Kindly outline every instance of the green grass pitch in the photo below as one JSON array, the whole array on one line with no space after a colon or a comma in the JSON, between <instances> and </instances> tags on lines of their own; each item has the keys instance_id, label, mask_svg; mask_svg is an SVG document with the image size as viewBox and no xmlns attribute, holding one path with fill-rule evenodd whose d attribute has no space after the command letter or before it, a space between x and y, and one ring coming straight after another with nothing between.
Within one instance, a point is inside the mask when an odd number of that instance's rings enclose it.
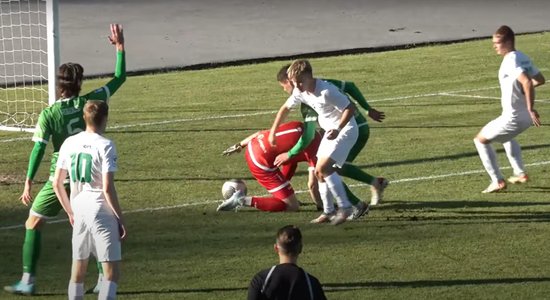
<instances>
[{"instance_id":1,"label":"green grass pitch","mask_svg":"<svg viewBox=\"0 0 550 300\"><path fill-rule=\"evenodd\" d=\"M275 264L278 259L272 249L275 230L288 223L302 227L305 245L300 261L302 266L321 280L330 299L547 299L550 288L550 212L550 132L550 84L537 88L537 108L545 125L541 128L532 128L518 138L532 181L525 185L510 186L507 192L488 196L480 193L490 182L483 171L472 140L481 127L500 113L497 73L502 59L493 52L490 39L471 42L381 53L312 59L316 76L354 81L376 108L386 112L387 118L383 124L371 122L371 139L355 163L376 175L382 175L393 181L387 189L384 203L373 209L368 217L336 227L308 224L317 214L311 205L305 205L299 213L265 213L249 209L237 212L215 213L216 201L221 198L220 186L228 178L244 178L251 194L266 194L251 178L242 155L222 158L221 151L253 132L269 127L278 108L286 97L274 78L282 62L205 70L131 77L111 101L110 129L106 135L117 143L120 164L116 182L129 227L129 235L123 246L123 271L119 299L244 299L250 278L259 270ZM18 201L32 144L27 133L0 132L0 285L11 284L20 277L23 229L11 227L22 224L29 210ZM38 269L38 299L64 299L70 271L70 225L64 221L48 225L43 234L43 249ZM550 79L550 33L518 36L517 47L528 54L543 73ZM37 192L47 177L49 151L39 171L33 193ZM306 190L305 170L302 166L292 183L296 190ZM369 199L369 188L346 179L361 198ZM106 80L88 80L82 90L87 91L102 85ZM509 166L501 147L497 145L501 167ZM89 288L95 281L95 268L91 266L87 283ZM306 192L298 195L303 202L310 203ZM2 292L0 299L18 299Z\"/></svg>"}]
</instances>

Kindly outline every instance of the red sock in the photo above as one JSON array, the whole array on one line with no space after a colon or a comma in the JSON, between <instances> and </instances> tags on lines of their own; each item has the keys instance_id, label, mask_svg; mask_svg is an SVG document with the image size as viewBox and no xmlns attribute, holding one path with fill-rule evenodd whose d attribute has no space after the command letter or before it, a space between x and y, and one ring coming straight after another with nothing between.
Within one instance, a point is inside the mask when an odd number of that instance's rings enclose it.
<instances>
[{"instance_id":1,"label":"red sock","mask_svg":"<svg viewBox=\"0 0 550 300\"><path fill-rule=\"evenodd\" d=\"M286 209L286 203L281 200L274 197L252 197L251 202L251 206L263 211L278 212L287 210Z\"/></svg>"}]
</instances>

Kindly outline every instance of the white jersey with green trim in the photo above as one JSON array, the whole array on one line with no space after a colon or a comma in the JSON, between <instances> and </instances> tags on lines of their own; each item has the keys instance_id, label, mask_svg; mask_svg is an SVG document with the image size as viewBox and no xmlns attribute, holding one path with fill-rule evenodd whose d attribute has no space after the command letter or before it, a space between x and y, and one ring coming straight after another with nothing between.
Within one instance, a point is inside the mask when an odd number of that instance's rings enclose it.
<instances>
[{"instance_id":1,"label":"white jersey with green trim","mask_svg":"<svg viewBox=\"0 0 550 300\"><path fill-rule=\"evenodd\" d=\"M66 139L60 150L57 163L57 167L68 171L70 177L71 193L71 206L75 214L82 214L113 213L110 207L106 204L103 192L103 174L117 171L117 157L115 145L112 141L96 133L82 132Z\"/></svg>"}]
</instances>

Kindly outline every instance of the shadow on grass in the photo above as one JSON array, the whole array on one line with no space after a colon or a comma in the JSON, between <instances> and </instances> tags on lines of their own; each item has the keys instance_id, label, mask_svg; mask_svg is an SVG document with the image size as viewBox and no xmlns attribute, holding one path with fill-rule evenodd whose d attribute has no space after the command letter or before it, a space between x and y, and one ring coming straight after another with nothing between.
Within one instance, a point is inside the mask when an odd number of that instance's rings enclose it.
<instances>
[{"instance_id":1,"label":"shadow on grass","mask_svg":"<svg viewBox=\"0 0 550 300\"><path fill-rule=\"evenodd\" d=\"M448 200L444 201L434 201L418 202L396 201L392 201L375 208L377 210L415 210L424 209L422 210L431 209L450 209L473 208L485 208L508 207L537 206L550 206L550 202L517 201L505 201L500 202L490 201L478 201L456 200ZM522 190L521 193L529 192L529 190ZM545 188L550 189L550 186Z\"/></svg>"},{"instance_id":2,"label":"shadow on grass","mask_svg":"<svg viewBox=\"0 0 550 300\"><path fill-rule=\"evenodd\" d=\"M463 279L441 280L424 280L402 281L380 281L348 283L331 283L323 284L324 290L330 292L361 289L376 288L401 288L446 287L456 286L477 285L487 285L510 284L533 283L546 282L550 282L550 277L535 277L533 278L505 278L483 279Z\"/></svg>"},{"instance_id":3,"label":"shadow on grass","mask_svg":"<svg viewBox=\"0 0 550 300\"><path fill-rule=\"evenodd\" d=\"M207 129L203 128L195 129L164 129L160 129L144 130L123 130L119 129L109 130L106 134L130 134L153 133L181 133L185 132L188 133L195 132L199 133L204 132L245 132L242 134L251 134L261 130L265 130L265 128L227 128Z\"/></svg>"},{"instance_id":4,"label":"shadow on grass","mask_svg":"<svg viewBox=\"0 0 550 300\"><path fill-rule=\"evenodd\" d=\"M323 289L327 292L337 292L342 291L363 289L416 288L449 287L456 286L479 285L521 284L528 283L550 282L550 277L535 277L531 278L505 278L483 279L462 279L440 280L424 280L402 281L373 281L342 283L329 283L323 284ZM212 287L207 288L189 288L173 289L151 290L125 291L118 292L118 295L169 294L207 293L226 292L232 292L237 291L244 292L249 289L246 287L222 288ZM60 293L43 293L36 296L61 296L66 294Z\"/></svg>"},{"instance_id":5,"label":"shadow on grass","mask_svg":"<svg viewBox=\"0 0 550 300\"><path fill-rule=\"evenodd\" d=\"M248 287L223 288L211 287L213 288L193 288L185 289L187 288L177 289L155 290L129 291L122 291L117 294L121 295L129 295L152 294L167 294L190 293L211 293L220 292L247 291Z\"/></svg>"},{"instance_id":6,"label":"shadow on grass","mask_svg":"<svg viewBox=\"0 0 550 300\"><path fill-rule=\"evenodd\" d=\"M371 168L375 167L378 168L396 166L425 163L430 162L452 160L471 157L478 157L478 151L473 151L471 152L467 152L448 155L438 156L426 158L413 159L396 161L384 162L379 162L370 164L360 165L356 165L357 167L364 168ZM536 145L523 146L522 151L534 150L538 149L549 148L550 144L540 144ZM504 149L498 149L496 153L504 153ZM472 149L474 146L472 141L472 143Z\"/></svg>"},{"instance_id":7,"label":"shadow on grass","mask_svg":"<svg viewBox=\"0 0 550 300\"><path fill-rule=\"evenodd\" d=\"M428 158L415 159L383 162L361 165L356 165L357 167L364 168L379 168L406 165L422 164L423 163L439 161L454 160L470 157L477 157L478 153L473 151L471 152L467 152L449 155L439 156ZM234 178L234 176L215 176L203 177L191 176L187 177L183 176L181 177L166 177L142 178L115 179L116 181L127 182L145 182L168 181L182 181L186 180L191 181L211 181L228 180ZM541 144L537 145L523 146L523 151L545 148L550 148L550 144ZM550 190L550 187L533 187L545 192ZM307 171L297 171L294 175L308 175ZM249 176L241 178L247 180L253 180L255 179ZM502 153L505 151L500 148L497 152ZM243 169L245 169L246 165L243 165ZM535 192L532 189L531 192Z\"/></svg>"}]
</instances>

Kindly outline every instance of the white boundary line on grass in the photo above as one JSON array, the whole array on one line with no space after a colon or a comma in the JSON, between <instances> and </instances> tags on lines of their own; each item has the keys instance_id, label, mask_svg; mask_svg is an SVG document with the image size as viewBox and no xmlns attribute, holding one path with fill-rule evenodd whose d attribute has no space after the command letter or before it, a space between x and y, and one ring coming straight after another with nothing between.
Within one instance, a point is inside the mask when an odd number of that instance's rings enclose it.
<instances>
[{"instance_id":1,"label":"white boundary line on grass","mask_svg":"<svg viewBox=\"0 0 550 300\"><path fill-rule=\"evenodd\" d=\"M245 114L226 115L218 116L202 117L168 120L134 124L118 125L109 127L108 129L120 129L144 126L151 126L195 121L210 120L234 118L273 114L277 111L264 111L255 113ZM392 101L411 99L426 97L443 96L450 96L456 93L463 93L488 90L499 88L494 86L493 87L489 87L443 92L421 94L386 98L369 100L368 103ZM0 143L5 143L30 140L28 137L21 137L19 138L13 138L0 140Z\"/></svg>"},{"instance_id":2,"label":"white boundary line on grass","mask_svg":"<svg viewBox=\"0 0 550 300\"><path fill-rule=\"evenodd\" d=\"M479 170L474 170L444 174L398 179L389 181L391 184L395 184L408 182L432 180L460 176L484 173L486 170L477 169ZM165 206L146 208L137 209L126 211L124 211L124 214L130 214L142 212L149 212L187 207L194 206L198 206L219 203L221 200L206 200L206 201L187 203ZM24 224L19 224L15 225L12 225L0 227L0 231L23 228ZM550 161L543 161L527 164L524 166L536 166L549 165ZM68 221L65 217L64 219L56 219L50 220L46 223L51 224L62 223ZM367 184L356 184L348 186L355 187L367 186ZM300 190L295 193L306 193L306 190ZM509 169L512 167L503 167L500 169Z\"/></svg>"}]
</instances>

